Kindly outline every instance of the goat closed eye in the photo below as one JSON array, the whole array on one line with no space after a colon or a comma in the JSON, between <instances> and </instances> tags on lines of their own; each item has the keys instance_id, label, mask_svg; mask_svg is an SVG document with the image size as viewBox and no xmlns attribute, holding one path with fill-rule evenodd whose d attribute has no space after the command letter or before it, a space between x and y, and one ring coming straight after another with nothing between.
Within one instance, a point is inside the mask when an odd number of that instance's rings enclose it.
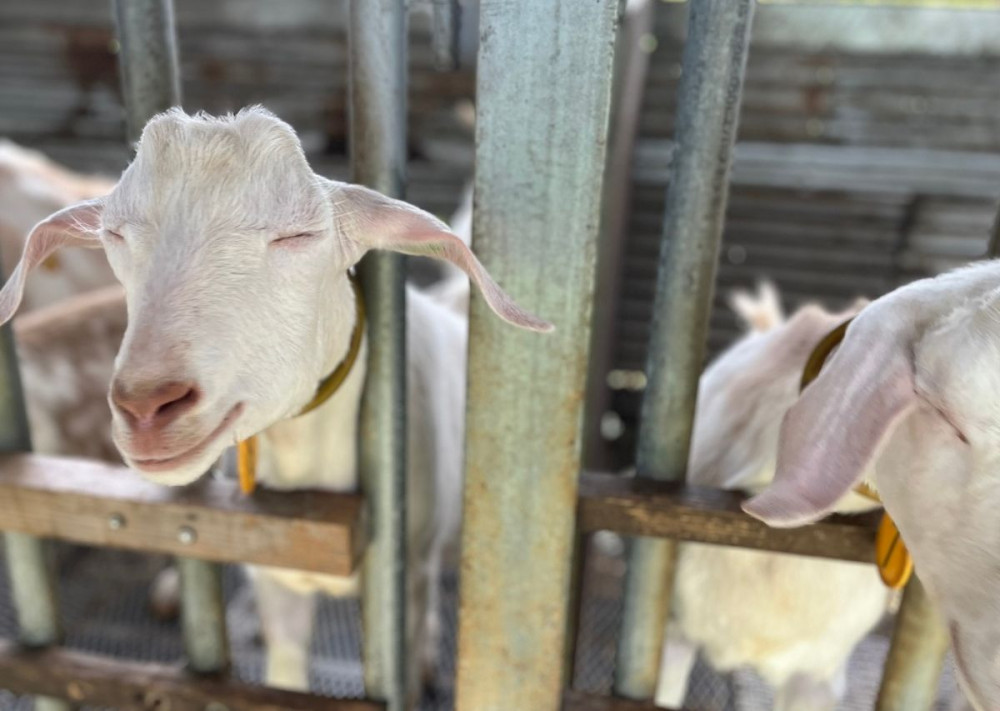
<instances>
[{"instance_id":1,"label":"goat closed eye","mask_svg":"<svg viewBox=\"0 0 1000 711\"><path fill-rule=\"evenodd\" d=\"M111 239L118 241L124 241L125 239L123 235L120 231L107 228L103 228L104 235Z\"/></svg>"},{"instance_id":2,"label":"goat closed eye","mask_svg":"<svg viewBox=\"0 0 1000 711\"><path fill-rule=\"evenodd\" d=\"M313 232L300 232L294 234L278 236L269 243L269 246L291 246L301 244L315 239L318 235Z\"/></svg>"}]
</instances>

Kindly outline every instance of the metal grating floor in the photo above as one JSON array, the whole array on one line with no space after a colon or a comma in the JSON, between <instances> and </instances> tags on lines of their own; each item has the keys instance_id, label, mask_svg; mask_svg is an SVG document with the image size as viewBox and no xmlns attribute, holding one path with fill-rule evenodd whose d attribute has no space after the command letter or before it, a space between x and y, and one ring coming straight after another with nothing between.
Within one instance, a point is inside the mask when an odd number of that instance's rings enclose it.
<instances>
[{"instance_id":1,"label":"metal grating floor","mask_svg":"<svg viewBox=\"0 0 1000 711\"><path fill-rule=\"evenodd\" d=\"M182 646L178 623L157 621L148 610L148 586L167 557L57 544L57 562L60 578L61 605L67 646L110 656L145 661L171 662L182 659ZM621 611L620 597L625 564L619 552L591 547L584 583L574 687L593 693L606 694L610 692ZM326 599L319 606L310 678L313 693L337 697L360 697L363 692L360 659L360 627L357 601ZM234 675L246 681L259 683L263 668L263 652L252 590L238 566L226 566L224 582ZM749 670L721 676L699 661L694 671L686 706L704 711L768 711L774 704L769 688ZM860 644L851 659L848 695L837 711L868 711L873 708L891 625L883 625ZM445 647L434 693L426 695L420 711L450 711L453 704L454 651L456 626L457 580L453 573L447 576L444 596ZM0 565L0 636L13 637L16 626L3 570ZM948 711L958 692L950 660L941 681L937 711ZM0 691L0 711L30 711L30 701Z\"/></svg>"},{"instance_id":2,"label":"metal grating floor","mask_svg":"<svg viewBox=\"0 0 1000 711\"><path fill-rule=\"evenodd\" d=\"M575 689L605 696L611 693L615 650L622 617L621 599L625 570L623 547L613 534L602 533L602 545L591 545L585 574L574 682ZM751 670L742 669L730 674L719 674L699 659L692 672L685 708L701 711L771 711L774 702L770 687ZM892 626L891 620L887 620L858 645L849 662L848 691L836 711L872 711L880 684L883 663L888 650ZM951 711L960 697L952 662L949 656L942 675L934 711Z\"/></svg>"},{"instance_id":3,"label":"metal grating floor","mask_svg":"<svg viewBox=\"0 0 1000 711\"><path fill-rule=\"evenodd\" d=\"M160 662L178 661L184 656L178 622L160 622L151 615L148 605L149 584L168 559L163 556L57 544L57 563L60 580L60 604L68 647L113 657ZM357 600L323 599L319 606L309 683L314 693L333 697L358 698L364 695L360 657L360 620ZM260 683L263 670L263 649L252 590L238 566L225 566L224 585L234 676L249 682ZM439 689L424 700L420 711L443 711L451 708L455 618L456 582L454 576L447 577L444 601L446 606L445 633L449 642L439 671ZM11 638L17 633L4 570L0 566L0 636ZM0 711L30 711L30 700L0 691Z\"/></svg>"}]
</instances>

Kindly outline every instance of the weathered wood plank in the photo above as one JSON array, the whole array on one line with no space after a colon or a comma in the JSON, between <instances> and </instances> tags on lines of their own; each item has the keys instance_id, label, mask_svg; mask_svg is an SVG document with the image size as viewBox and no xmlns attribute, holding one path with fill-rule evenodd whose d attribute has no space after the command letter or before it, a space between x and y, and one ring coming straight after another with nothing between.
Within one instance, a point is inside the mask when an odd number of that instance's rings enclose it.
<instances>
[{"instance_id":1,"label":"weathered wood plank","mask_svg":"<svg viewBox=\"0 0 1000 711\"><path fill-rule=\"evenodd\" d=\"M743 513L739 504L745 497L739 493L672 483L650 481L605 474L584 474L579 487L578 525L582 531L611 530L625 535L671 538L688 541L745 547L763 550L868 563L874 562L874 544L877 516L832 516L812 525L796 529L774 529Z\"/></svg>"},{"instance_id":2,"label":"weathered wood plank","mask_svg":"<svg viewBox=\"0 0 1000 711\"><path fill-rule=\"evenodd\" d=\"M218 707L244 711L384 711L384 704L362 700L341 700L251 685L231 679L191 674L178 667L118 660L66 649L29 650L7 641L0 641L0 688L22 694L38 694L66 699L75 703L134 711L165 709L172 711L202 711Z\"/></svg>"},{"instance_id":3,"label":"weathered wood plank","mask_svg":"<svg viewBox=\"0 0 1000 711\"><path fill-rule=\"evenodd\" d=\"M666 711L652 703L635 701L618 698L588 694L576 691L569 691L564 695L562 711ZM697 711L692 709L684 711Z\"/></svg>"},{"instance_id":4,"label":"weathered wood plank","mask_svg":"<svg viewBox=\"0 0 1000 711\"><path fill-rule=\"evenodd\" d=\"M235 481L206 479L192 486L178 489L150 483L127 469L90 461L32 455L0 456L0 528L85 544L175 554L223 562L245 562L342 575L351 574L364 546L363 502L360 496L307 491L285 492L260 491L251 497L242 496Z\"/></svg>"}]
</instances>

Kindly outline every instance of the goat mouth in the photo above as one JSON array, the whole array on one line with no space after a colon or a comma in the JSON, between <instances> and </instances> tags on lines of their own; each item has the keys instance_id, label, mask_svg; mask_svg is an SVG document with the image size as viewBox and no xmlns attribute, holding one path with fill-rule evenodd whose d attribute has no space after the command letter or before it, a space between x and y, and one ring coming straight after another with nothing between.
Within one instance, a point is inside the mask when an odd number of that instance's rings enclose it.
<instances>
[{"instance_id":1,"label":"goat mouth","mask_svg":"<svg viewBox=\"0 0 1000 711\"><path fill-rule=\"evenodd\" d=\"M144 459L130 458L132 467L146 473L162 473L190 463L201 456L233 423L243 411L245 403L239 402L230 409L218 426L196 445L176 455L164 458L148 458Z\"/></svg>"}]
</instances>

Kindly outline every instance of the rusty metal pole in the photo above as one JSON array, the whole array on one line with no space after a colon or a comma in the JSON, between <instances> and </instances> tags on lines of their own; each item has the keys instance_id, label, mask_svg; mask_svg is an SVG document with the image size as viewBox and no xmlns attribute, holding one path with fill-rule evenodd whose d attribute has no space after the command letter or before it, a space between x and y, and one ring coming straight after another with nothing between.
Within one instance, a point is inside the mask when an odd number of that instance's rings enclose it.
<instances>
[{"instance_id":1,"label":"rusty metal pole","mask_svg":"<svg viewBox=\"0 0 1000 711\"><path fill-rule=\"evenodd\" d=\"M174 27L173 0L114 0L114 15L119 46L119 64L125 107L129 144L134 146L148 120L156 114L181 103L179 68ZM178 558L177 563L180 569L182 627L188 663L195 672L209 673L221 671L228 666L229 659L220 565L197 559ZM198 535L194 529L177 531L180 538Z\"/></svg>"},{"instance_id":2,"label":"rusty metal pole","mask_svg":"<svg viewBox=\"0 0 1000 711\"><path fill-rule=\"evenodd\" d=\"M686 474L699 376L703 368L708 323L728 193L728 188L754 5L753 0L701 0L689 3L689 19L679 91L673 164L667 199L647 368L648 386L644 396L637 454L637 475L668 480L683 480ZM654 696L671 593L676 544L672 541L638 538L631 542L625 593L625 608L615 676L615 693L626 698L648 699Z\"/></svg>"},{"instance_id":3,"label":"rusty metal pole","mask_svg":"<svg viewBox=\"0 0 1000 711\"><path fill-rule=\"evenodd\" d=\"M882 681L876 704L876 711L928 711L934 707L941 672L949 641L944 624L919 579L915 575L905 589L902 603L896 621L889 653L885 664Z\"/></svg>"},{"instance_id":4,"label":"rusty metal pole","mask_svg":"<svg viewBox=\"0 0 1000 711\"><path fill-rule=\"evenodd\" d=\"M476 295L471 302L466 467L456 697L456 711L558 711L566 683L566 652L577 490L582 448L582 416L611 102L615 36L622 0L516 0L482 4L478 61L474 246L485 266L521 304L555 324L556 332L544 336L517 330L497 319Z\"/></svg>"},{"instance_id":5,"label":"rusty metal pole","mask_svg":"<svg viewBox=\"0 0 1000 711\"><path fill-rule=\"evenodd\" d=\"M368 367L360 418L359 464L361 485L369 505L372 521L372 537L365 554L362 582L364 679L367 696L387 701L389 711L401 711L419 680L407 678L406 561L406 417L405 260L400 254L374 253L363 258L360 269L368 317ZM406 156L406 14L403 0L352 0L350 7L350 115L352 180L394 197L403 197Z\"/></svg>"}]
</instances>

